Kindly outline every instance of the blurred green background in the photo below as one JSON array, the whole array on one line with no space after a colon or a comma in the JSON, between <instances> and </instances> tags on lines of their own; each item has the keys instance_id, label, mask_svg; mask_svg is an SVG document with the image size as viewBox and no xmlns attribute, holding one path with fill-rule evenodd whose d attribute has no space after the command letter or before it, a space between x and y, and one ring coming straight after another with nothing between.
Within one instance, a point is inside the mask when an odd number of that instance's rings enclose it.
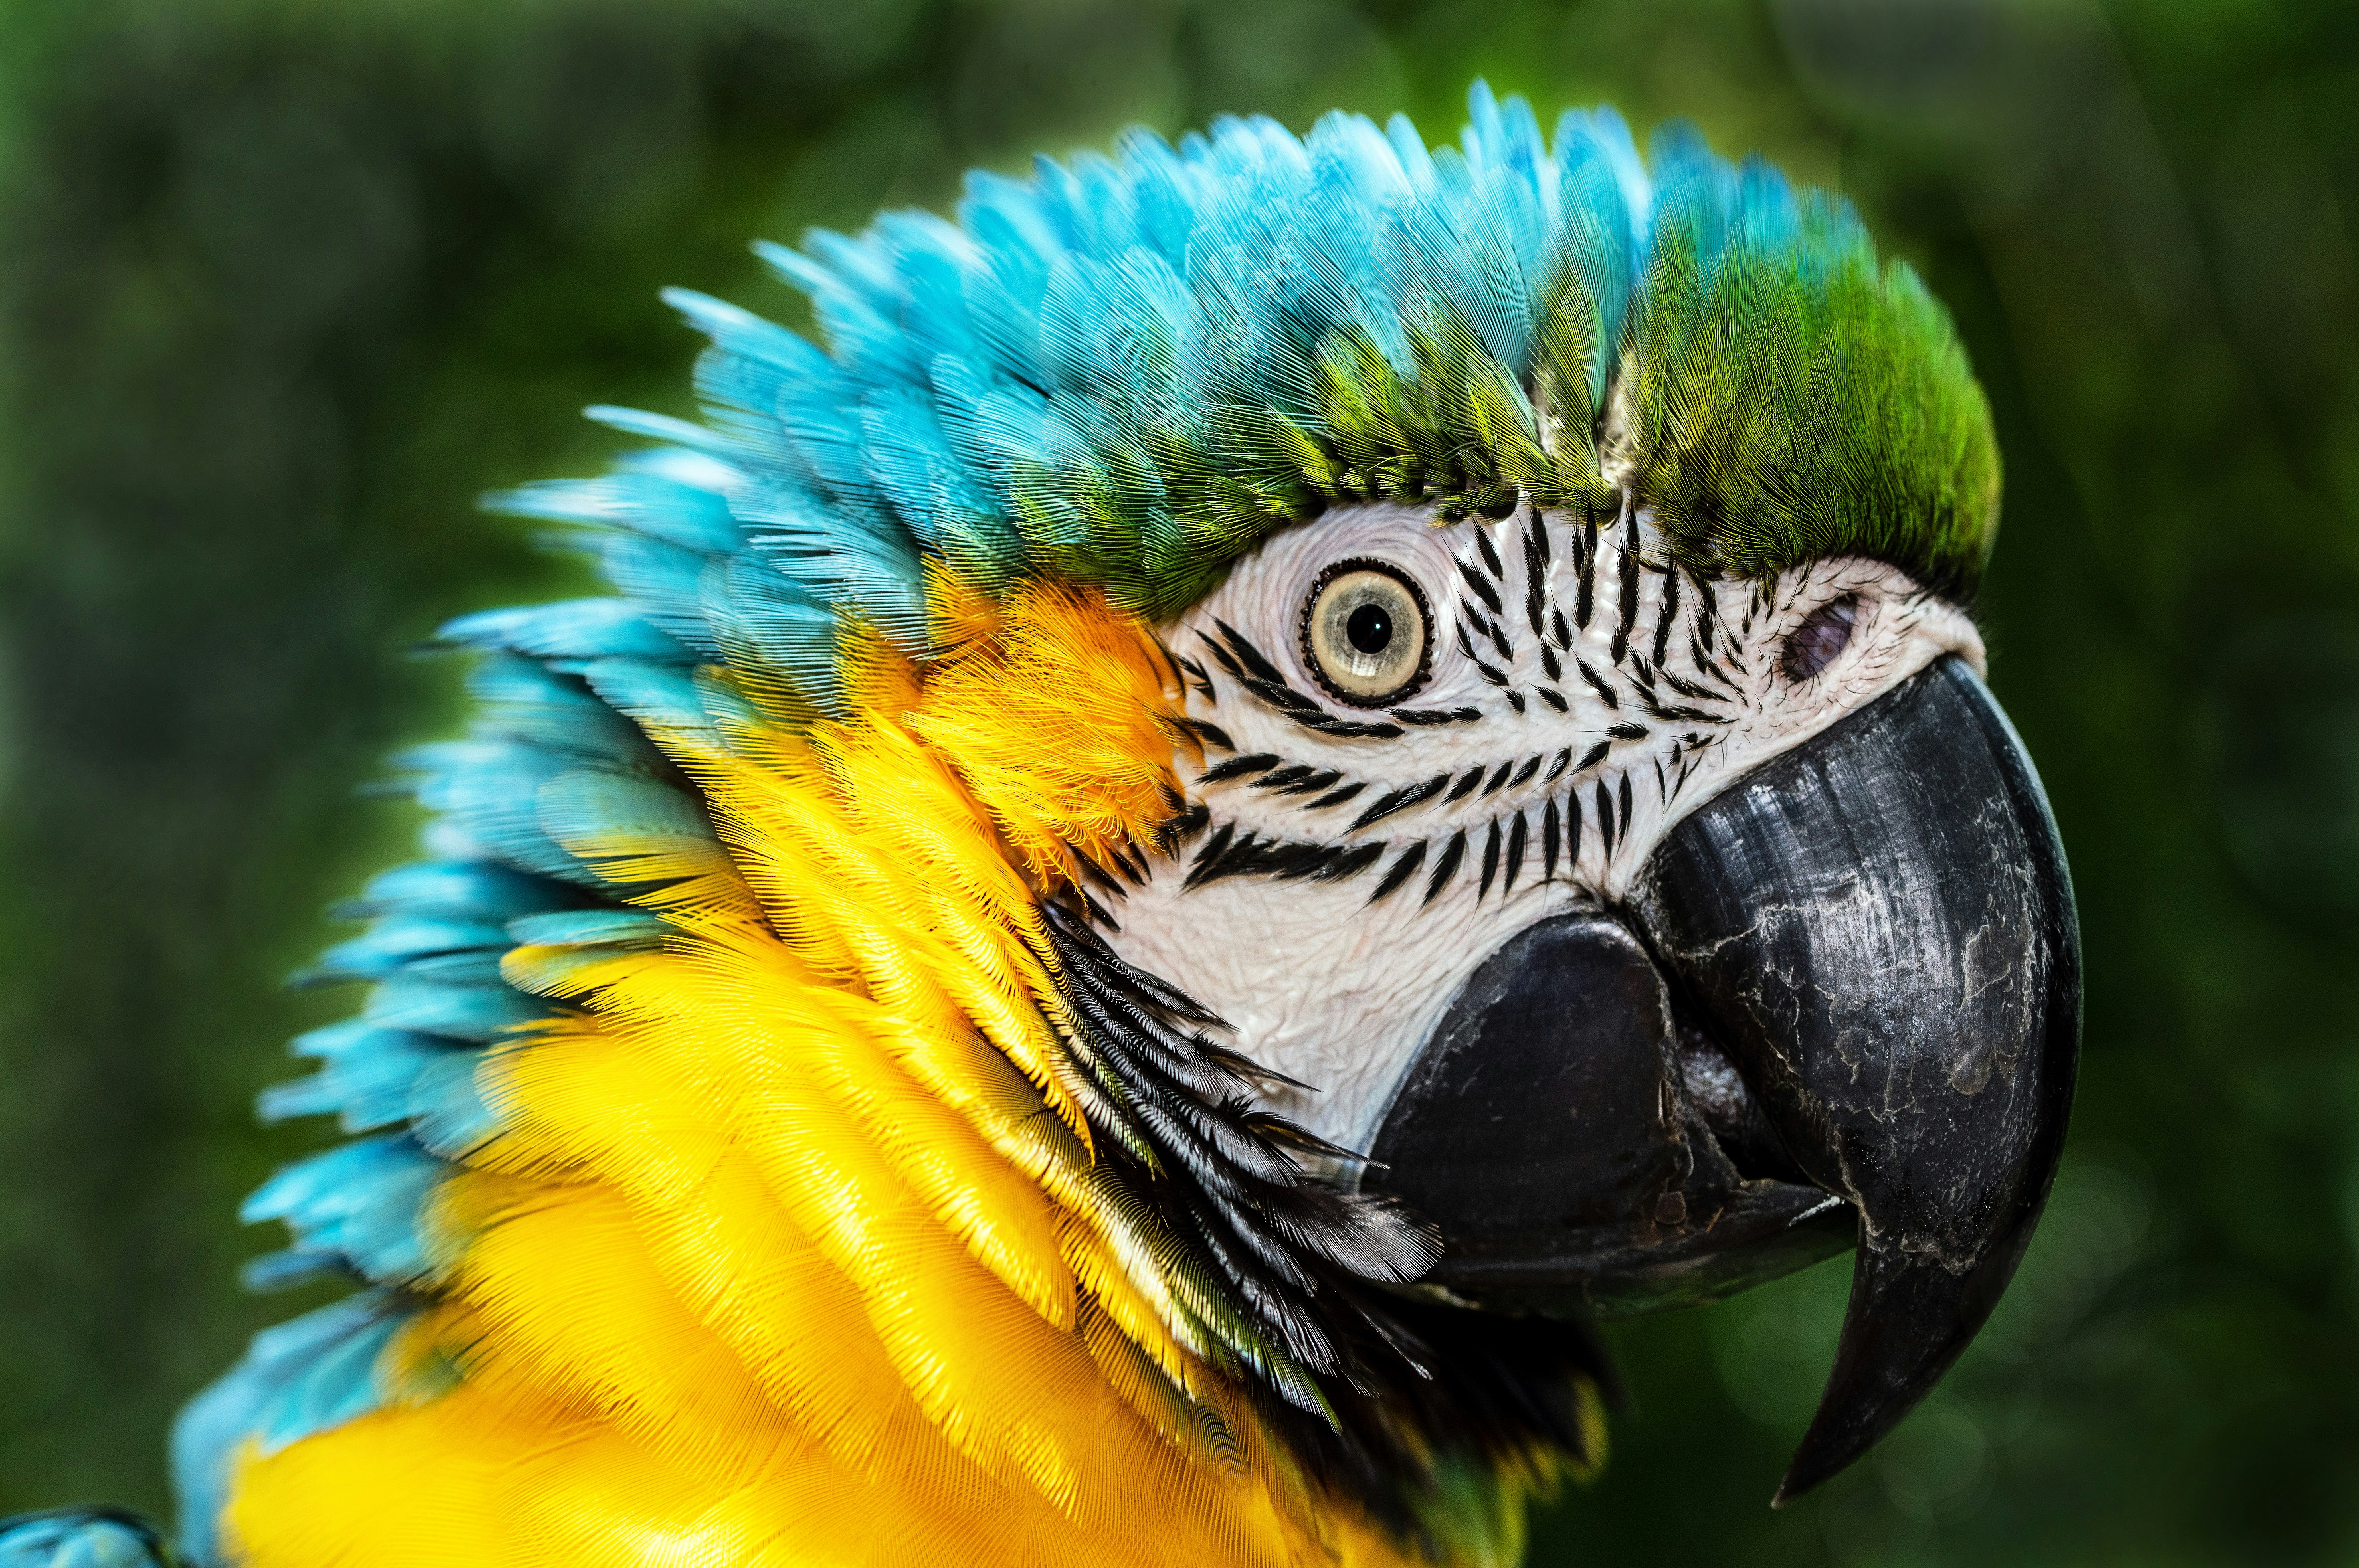
<instances>
[{"instance_id":1,"label":"blurred green background","mask_svg":"<svg viewBox=\"0 0 2359 1568\"><path fill-rule=\"evenodd\" d=\"M253 1091L290 1073L282 1041L349 1003L278 986L332 932L318 911L406 847L408 808L355 797L388 748L454 723L454 669L401 655L448 614L571 588L520 525L472 513L481 490L594 468L613 443L573 414L593 399L685 414L691 341L653 296L679 282L800 322L799 304L756 272L744 242L952 199L961 169L1255 110L1302 129L1325 108L1412 113L1431 138L1454 135L1474 74L1557 109L1610 100L1641 130L1674 114L1851 196L1952 307L1995 406L2009 467L2005 526L1984 606L1997 688L2045 772L2077 877L2088 952L2087 1046L2072 1152L2036 1249L1991 1328L1941 1392L1867 1463L1783 1514L1763 1506L1821 1377L1847 1275L1843 1260L1719 1308L1614 1329L1635 1397L1606 1476L1539 1519L1534 1563L2321 1563L2359 1561L2359 1061L2352 1001L2359 884L2359 289L2347 214L2359 195L2359 10L2338 5L1455 0L736 0L489 4L440 0L0 0L0 1510L101 1496L160 1509L168 1412L293 1303L240 1296L232 1272L268 1239L233 1222L238 1197L320 1132L251 1125Z\"/></svg>"}]
</instances>

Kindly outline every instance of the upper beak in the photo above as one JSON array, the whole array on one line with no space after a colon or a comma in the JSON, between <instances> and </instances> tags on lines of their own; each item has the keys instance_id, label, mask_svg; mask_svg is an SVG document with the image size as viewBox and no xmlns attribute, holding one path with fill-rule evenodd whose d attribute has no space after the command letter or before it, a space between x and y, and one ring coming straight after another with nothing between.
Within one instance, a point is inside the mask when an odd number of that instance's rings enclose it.
<instances>
[{"instance_id":1,"label":"upper beak","mask_svg":"<svg viewBox=\"0 0 2359 1568\"><path fill-rule=\"evenodd\" d=\"M1559 915L1521 932L1480 968L1407 1075L1377 1131L1369 1178L1439 1225L1451 1245L1432 1281L1478 1304L1548 1313L1629 1311L1721 1296L1858 1241L1850 1305L1824 1396L1777 1494L1780 1502L1834 1475L1902 1418L1953 1363L1993 1309L2026 1247L2060 1155L2079 1053L2080 965L2070 877L2038 775L2004 715L1964 664L1948 657L1819 735L1753 772L1676 825L1637 875L1625 909Z\"/></svg>"}]
</instances>

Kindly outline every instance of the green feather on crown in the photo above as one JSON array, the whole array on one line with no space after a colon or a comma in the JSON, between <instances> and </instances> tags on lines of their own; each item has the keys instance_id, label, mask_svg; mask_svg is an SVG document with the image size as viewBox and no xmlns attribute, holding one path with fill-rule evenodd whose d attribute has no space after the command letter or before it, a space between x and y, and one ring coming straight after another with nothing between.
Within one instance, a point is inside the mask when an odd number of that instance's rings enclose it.
<instances>
[{"instance_id":1,"label":"green feather on crown","mask_svg":"<svg viewBox=\"0 0 2359 1568\"><path fill-rule=\"evenodd\" d=\"M683 559L632 546L616 579L654 621L788 674L821 712L834 706L834 629L846 611L924 653L922 561L935 557L989 588L1037 572L1103 586L1116 601L1158 621L1184 610L1267 535L1337 503L1382 499L1432 508L1440 518L1512 508L1646 508L1693 568L1765 578L1801 560L1849 553L1890 561L1944 595L1971 595L1995 529L1999 467L1987 409L1947 317L1903 263L1882 264L1847 204L1791 188L1758 159L1733 168L1685 127L1658 134L1644 163L1612 111L1567 114L1549 142L1525 103L1475 89L1461 145L1430 151L1408 123L1332 114L1300 140L1268 120L1226 121L1173 145L1134 132L1114 156L1038 162L1029 180L973 175L956 221L891 212L856 239L821 232L762 254L812 299L825 351L729 306L682 292L671 297L714 341L699 372L708 425L608 413L621 427L668 442L598 481L527 490L507 505L690 548ZM744 566L719 597L695 588L712 553Z\"/></svg>"}]
</instances>

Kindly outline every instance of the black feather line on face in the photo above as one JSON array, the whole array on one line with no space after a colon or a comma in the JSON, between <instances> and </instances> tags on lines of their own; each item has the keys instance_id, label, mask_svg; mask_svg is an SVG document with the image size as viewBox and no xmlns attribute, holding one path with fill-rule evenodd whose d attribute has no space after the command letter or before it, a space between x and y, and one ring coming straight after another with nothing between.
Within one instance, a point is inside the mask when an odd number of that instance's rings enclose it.
<instances>
[{"instance_id":1,"label":"black feather line on face","mask_svg":"<svg viewBox=\"0 0 2359 1568\"><path fill-rule=\"evenodd\" d=\"M1658 608L1657 627L1653 650L1653 663L1659 667L1664 662L1670 635L1678 612L1680 598L1680 573L1675 569L1665 572L1663 591Z\"/></svg>"},{"instance_id":2,"label":"black feather line on face","mask_svg":"<svg viewBox=\"0 0 2359 1568\"><path fill-rule=\"evenodd\" d=\"M1630 541L1636 527L1635 518L1626 519L1623 533L1623 543L1619 552L1617 622L1611 651L1613 663L1618 667L1627 656L1630 638L1636 627L1638 605L1638 557Z\"/></svg>"},{"instance_id":3,"label":"black feather line on face","mask_svg":"<svg viewBox=\"0 0 2359 1568\"><path fill-rule=\"evenodd\" d=\"M1426 852L1426 844L1422 839L1413 843L1386 871L1367 902L1372 904L1382 901L1398 889L1422 864Z\"/></svg>"},{"instance_id":4,"label":"black feather line on face","mask_svg":"<svg viewBox=\"0 0 2359 1568\"><path fill-rule=\"evenodd\" d=\"M1480 763L1407 784L1386 784L1269 752L1231 756L1204 769L1201 784L1233 784L1315 812L1367 801L1340 832L1353 835L1415 807L1440 808L1527 786L1547 764L1546 780L1594 781L1589 795L1607 859L1630 834L1636 801L1629 773L1598 775L1617 745L1646 742L1655 732L1640 716L1669 725L1716 726L1731 722L1730 697L1743 696L1727 674L1735 648L1718 634L1717 604L1711 580L1639 554L1636 518L1625 511L1602 519L1614 537L1601 545L1598 515L1587 516L1569 535L1578 580L1574 621L1586 630L1593 611L1595 573L1606 545L1617 551L1613 663L1601 668L1571 654L1575 632L1561 608L1549 602L1544 578L1553 556L1548 520L1534 512L1518 537L1526 625L1535 633L1539 665L1555 680L1568 663L1614 719L1575 761L1574 749ZM1198 850L1186 878L1189 888L1239 876L1338 881L1383 866L1371 903L1384 899L1423 872L1423 903L1436 900L1463 867L1473 827L1444 827L1429 838L1365 844L1269 839L1229 823ZM1395 739L1414 729L1481 721L1483 708L1392 709L1371 720L1343 719L1287 683L1277 665L1232 624L1218 619L1204 639L1213 663L1254 701L1321 734ZM1454 635L1468 660L1517 715L1528 711L1527 692L1516 687L1515 646L1501 611L1514 587L1485 524L1466 531L1471 546L1452 561L1463 586ZM1533 837L1540 838L1541 880L1554 880L1560 853L1569 873L1580 860L1585 805L1578 790L1500 816L1483 827L1477 899L1514 887ZM1654 759L1658 797L1667 807L1697 766L1699 742L1693 729L1667 762ZM1229 732L1202 719L1180 719L1177 729L1208 747L1235 752ZM1651 571L1664 578L1650 623L1641 622L1640 573ZM1689 680L1665 666L1676 636L1699 676ZM1531 687L1554 713L1571 714L1572 700L1551 686ZM1178 661L1211 696L1223 676L1190 661ZM1191 823L1175 819L1170 842L1179 843ZM1198 807L1191 827L1201 831L1210 816ZM1496 650L1506 668L1476 654Z\"/></svg>"},{"instance_id":5,"label":"black feather line on face","mask_svg":"<svg viewBox=\"0 0 2359 1568\"><path fill-rule=\"evenodd\" d=\"M1362 721L1328 719L1314 722L1299 719L1305 727L1321 734L1341 738L1396 739L1405 732L1397 725L1383 721Z\"/></svg>"},{"instance_id":6,"label":"black feather line on face","mask_svg":"<svg viewBox=\"0 0 2359 1568\"><path fill-rule=\"evenodd\" d=\"M1328 769L1308 773L1299 781L1277 789L1277 795L1288 796L1310 794L1329 790L1342 779L1343 775L1339 770ZM1274 788L1274 775L1256 782L1252 787L1259 789Z\"/></svg>"},{"instance_id":7,"label":"black feather line on face","mask_svg":"<svg viewBox=\"0 0 2359 1568\"><path fill-rule=\"evenodd\" d=\"M1178 728L1204 744L1234 752L1236 749L1233 741L1226 731L1210 721L1181 716L1173 721Z\"/></svg>"},{"instance_id":8,"label":"black feather line on face","mask_svg":"<svg viewBox=\"0 0 2359 1568\"><path fill-rule=\"evenodd\" d=\"M1462 861L1466 847L1466 834L1462 828L1450 838L1437 860L1421 903L1430 904L1443 890L1453 877Z\"/></svg>"},{"instance_id":9,"label":"black feather line on face","mask_svg":"<svg viewBox=\"0 0 2359 1568\"><path fill-rule=\"evenodd\" d=\"M1281 687L1285 685L1283 674L1253 643L1224 621L1214 618L1222 641L1244 665L1253 678Z\"/></svg>"},{"instance_id":10,"label":"black feather line on face","mask_svg":"<svg viewBox=\"0 0 2359 1568\"><path fill-rule=\"evenodd\" d=\"M1689 643L1690 666L1701 678L1719 682L1724 686L1728 684L1727 677L1717 666L1706 649L1703 637L1698 631L1691 629Z\"/></svg>"},{"instance_id":11,"label":"black feather line on face","mask_svg":"<svg viewBox=\"0 0 2359 1568\"><path fill-rule=\"evenodd\" d=\"M1732 721L1733 716L1714 713L1681 705L1664 705L1650 703L1647 708L1651 715L1662 720L1672 723L1684 722L1727 723Z\"/></svg>"},{"instance_id":12,"label":"black feather line on face","mask_svg":"<svg viewBox=\"0 0 2359 1568\"><path fill-rule=\"evenodd\" d=\"M1206 770L1197 780L1200 785L1224 782L1266 772L1277 766L1280 760L1275 753L1254 753L1231 758Z\"/></svg>"},{"instance_id":13,"label":"black feather line on face","mask_svg":"<svg viewBox=\"0 0 2359 1568\"><path fill-rule=\"evenodd\" d=\"M1489 527L1478 526L1472 530L1473 539L1485 568L1492 577L1504 581L1505 572L1504 565L1489 536Z\"/></svg>"},{"instance_id":14,"label":"black feather line on face","mask_svg":"<svg viewBox=\"0 0 2359 1568\"><path fill-rule=\"evenodd\" d=\"M1611 682L1576 656L1575 662L1578 671L1609 709L1618 709L1620 705L1617 692Z\"/></svg>"},{"instance_id":15,"label":"black feather line on face","mask_svg":"<svg viewBox=\"0 0 2359 1568\"><path fill-rule=\"evenodd\" d=\"M1240 680L1241 687L1266 706L1288 716L1318 722L1329 721L1330 716L1315 700L1281 685L1252 678Z\"/></svg>"},{"instance_id":16,"label":"black feather line on face","mask_svg":"<svg viewBox=\"0 0 2359 1568\"><path fill-rule=\"evenodd\" d=\"M1252 876L1279 881L1339 881L1358 874L1381 856L1385 844L1350 845L1266 839L1250 830L1242 837L1233 837L1226 827L1193 860L1183 882L1183 891L1191 891L1231 877Z\"/></svg>"},{"instance_id":17,"label":"black feather line on face","mask_svg":"<svg viewBox=\"0 0 2359 1568\"><path fill-rule=\"evenodd\" d=\"M1189 892L1230 878L1249 876L1281 881L1340 881L1372 868L1387 845L1266 838L1234 820L1220 822L1194 851L1182 887ZM1447 773L1386 791L1341 831L1351 833L1414 807L1447 807L1480 793L1483 797L1529 784L1548 762L1549 782L1572 768L1571 748L1562 748L1551 759L1543 754L1474 765L1454 778ZM1327 790L1299 807L1309 812L1356 798L1369 787L1367 781L1352 781L1329 790L1340 776L1331 770L1309 773L1306 764L1293 763L1245 783L1244 787L1282 796ZM1582 813L1576 795L1561 809L1554 796L1545 802L1543 823L1544 881L1554 876L1561 810L1570 811L1574 860ZM1409 843L1381 881L1370 902L1385 899L1422 866L1430 846L1423 840ZM1504 831L1508 888L1512 888L1528 840L1529 825L1518 808ZM1456 871L1469 828L1459 828L1440 854L1425 901L1435 898ZM1198 806L1167 830L1166 841L1175 846L1211 823L1210 807ZM1601 824L1616 822L1609 777L1595 779ZM1609 754L1612 741L1601 740L1583 758L1575 776L1590 772ZM1626 822L1632 806L1627 774L1618 780L1623 798L1618 817ZM1245 760L1259 769L1274 767L1277 758L1258 756ZM1135 873L1128 860L1118 860L1125 873L1143 882L1144 862ZM1671 777L1658 762L1658 788ZM1499 838L1499 819L1493 819L1490 837ZM1487 862L1500 852L1495 845L1484 854ZM1489 889L1486 876L1477 899Z\"/></svg>"},{"instance_id":18,"label":"black feather line on face","mask_svg":"<svg viewBox=\"0 0 2359 1568\"><path fill-rule=\"evenodd\" d=\"M1450 783L1450 775L1442 773L1419 784L1397 788L1387 793L1364 810L1349 826L1348 831L1358 831L1385 817L1434 797Z\"/></svg>"},{"instance_id":19,"label":"black feather line on face","mask_svg":"<svg viewBox=\"0 0 2359 1568\"><path fill-rule=\"evenodd\" d=\"M1625 719L1590 748L1575 769L1571 747L1559 749L1551 762L1544 753L1477 764L1454 776L1444 773L1413 784L1386 788L1342 831L1352 834L1420 805L1453 806L1480 790L1484 797L1529 784L1547 762L1551 783L1571 769L1577 775L1591 773L1608 758L1614 741L1644 739L1647 728ZM1333 881L1357 874L1375 862L1364 845L1349 850L1339 845L1264 838L1232 821L1198 850L1185 880L1190 890L1237 876ZM1216 762L1199 776L1201 784L1234 784L1277 797L1300 797L1299 809L1318 812L1364 797L1371 783L1272 752L1256 752ZM1224 622L1218 622L1222 635L1206 643L1238 683L1266 700L1275 684L1262 677L1276 669L1250 641ZM1479 708L1394 711L1389 717L1416 727L1480 719ZM1428 847L1420 840L1397 860L1371 901L1386 896L1420 866ZM1513 885L1530 831L1520 810L1506 841ZM1174 843L1208 825L1209 810L1199 806L1174 821L1168 842ZM1230 736L1213 725L1182 719L1180 727L1207 743L1234 747ZM1617 700L1612 679L1581 662L1581 674L1602 698ZM1560 711L1570 711L1560 694L1543 690ZM1447 875L1428 891L1429 900L1447 882ZM1521 710L1520 694L1510 692L1510 700ZM1555 873L1551 855L1542 876ZM1644 674L1642 657L1633 678ZM1278 695L1303 701L1290 690Z\"/></svg>"},{"instance_id":20,"label":"black feather line on face","mask_svg":"<svg viewBox=\"0 0 2359 1568\"><path fill-rule=\"evenodd\" d=\"M1697 700L1717 702L1723 700L1714 693L1678 676L1669 669L1658 664L1657 672L1660 679L1677 694Z\"/></svg>"},{"instance_id":21,"label":"black feather line on face","mask_svg":"<svg viewBox=\"0 0 2359 1568\"><path fill-rule=\"evenodd\" d=\"M1364 791L1368 785L1363 781L1354 781L1329 792L1311 801L1305 803L1301 808L1306 811L1321 809L1350 801Z\"/></svg>"},{"instance_id":22,"label":"black feather line on face","mask_svg":"<svg viewBox=\"0 0 2359 1568\"><path fill-rule=\"evenodd\" d=\"M1115 897L1126 900L1128 889L1114 878L1114 874L1089 856L1076 853L1074 859L1077 867L1083 878Z\"/></svg>"},{"instance_id":23,"label":"black feather line on face","mask_svg":"<svg viewBox=\"0 0 2359 1568\"><path fill-rule=\"evenodd\" d=\"M1525 535L1524 561L1526 572L1526 611L1530 629L1536 640L1544 638L1543 611L1546 606L1543 578L1549 563L1546 529L1540 517L1535 513Z\"/></svg>"},{"instance_id":24,"label":"black feather line on face","mask_svg":"<svg viewBox=\"0 0 2359 1568\"><path fill-rule=\"evenodd\" d=\"M1201 634L1206 646L1233 680L1268 708L1321 732L1397 739L1407 732L1403 726L1424 728L1476 722L1484 717L1480 708L1393 709L1384 723L1341 721L1308 711L1317 705L1277 681L1276 665L1246 637L1224 621L1215 621L1220 635ZM1197 780L1199 786L1243 783L1277 797L1311 796L1299 804L1305 812L1326 809L1355 800L1369 789L1369 781L1347 778L1343 770L1291 760L1271 752L1230 756L1205 768ZM1496 764L1477 764L1453 783L1448 774L1386 791L1343 830L1354 832L1397 812L1432 801L1447 788L1447 803L1459 801L1481 786L1486 795L1503 787L1513 775L1514 758ZM1254 855L1240 855L1228 840L1204 849L1190 872L1190 886L1241 874L1277 874L1299 862L1278 854L1269 842L1256 839ZM1207 747L1234 752L1236 744L1227 731L1207 721L1180 717L1174 728ZM1200 806L1179 815L1169 830L1183 837L1205 827L1210 812ZM1317 874L1324 881L1331 868L1323 866ZM1520 693L1509 696L1520 711Z\"/></svg>"},{"instance_id":25,"label":"black feather line on face","mask_svg":"<svg viewBox=\"0 0 2359 1568\"><path fill-rule=\"evenodd\" d=\"M1386 841L1378 840L1352 847L1339 855L1324 868L1313 875L1313 880L1329 882L1344 881L1355 876L1379 860L1387 847Z\"/></svg>"},{"instance_id":26,"label":"black feather line on face","mask_svg":"<svg viewBox=\"0 0 2359 1568\"><path fill-rule=\"evenodd\" d=\"M1200 633L1199 636L1241 688L1270 710L1313 732L1335 738L1398 739L1405 730L1390 719L1355 719L1338 716L1311 697L1288 686L1275 665L1247 638L1223 621L1215 620L1221 638ZM1225 732L1201 720L1180 719L1179 727L1201 739L1214 740L1225 749L1234 749ZM1214 700L1209 680L1205 687L1207 700Z\"/></svg>"},{"instance_id":27,"label":"black feather line on face","mask_svg":"<svg viewBox=\"0 0 2359 1568\"><path fill-rule=\"evenodd\" d=\"M1503 611L1503 602L1495 587L1470 563L1458 557L1455 562L1462 580L1491 614L1497 615Z\"/></svg>"},{"instance_id":28,"label":"black feather line on face","mask_svg":"<svg viewBox=\"0 0 2359 1568\"><path fill-rule=\"evenodd\" d=\"M1599 547L1597 524L1593 515L1584 524L1581 540L1574 624L1577 629L1587 630L1593 612L1594 569Z\"/></svg>"},{"instance_id":29,"label":"black feather line on face","mask_svg":"<svg viewBox=\"0 0 2359 1568\"><path fill-rule=\"evenodd\" d=\"M1232 822L1223 824L1197 850L1191 861L1185 886L1197 885L1200 874L1208 875L1218 864L1234 838L1236 825Z\"/></svg>"}]
</instances>

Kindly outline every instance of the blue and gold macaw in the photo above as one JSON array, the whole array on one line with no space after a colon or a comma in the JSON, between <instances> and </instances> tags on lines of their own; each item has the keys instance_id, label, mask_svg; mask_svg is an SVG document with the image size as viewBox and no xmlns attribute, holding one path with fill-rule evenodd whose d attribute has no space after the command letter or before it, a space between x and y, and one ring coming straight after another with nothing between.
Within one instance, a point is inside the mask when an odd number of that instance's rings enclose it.
<instances>
[{"instance_id":1,"label":"blue and gold macaw","mask_svg":"<svg viewBox=\"0 0 2359 1568\"><path fill-rule=\"evenodd\" d=\"M606 596L461 619L447 639L477 654L472 732L403 761L433 819L424 856L368 887L366 934L327 953L321 972L370 987L359 1016L296 1042L318 1073L265 1095L266 1117L336 1116L350 1140L279 1173L245 1210L292 1231L254 1283L350 1276L356 1293L266 1333L178 1424L178 1547L121 1512L73 1509L0 1526L0 1564L102 1568L168 1560L256 1568L848 1563L1477 1564L1517 1558L1526 1498L1601 1461L1610 1377L1582 1321L1718 1296L1857 1242L1853 1303L1826 1395L1783 1487L1806 1489L1859 1454L1938 1379L1984 1319L2025 1246L2058 1159L2077 1058L2079 973L2070 881L2035 772L1987 689L1969 601L1991 550L2000 479L1989 414L1945 314L1838 201L1669 131L1643 159L1611 111L1568 114L1547 139L1526 104L1477 90L1458 146L1338 114L1300 139L1264 120L970 181L954 220L906 212L762 255L812 299L821 346L707 297L670 296L712 344L698 367L702 422L593 409L641 447L600 479L527 488L502 504L568 527L603 567Z\"/></svg>"}]
</instances>

